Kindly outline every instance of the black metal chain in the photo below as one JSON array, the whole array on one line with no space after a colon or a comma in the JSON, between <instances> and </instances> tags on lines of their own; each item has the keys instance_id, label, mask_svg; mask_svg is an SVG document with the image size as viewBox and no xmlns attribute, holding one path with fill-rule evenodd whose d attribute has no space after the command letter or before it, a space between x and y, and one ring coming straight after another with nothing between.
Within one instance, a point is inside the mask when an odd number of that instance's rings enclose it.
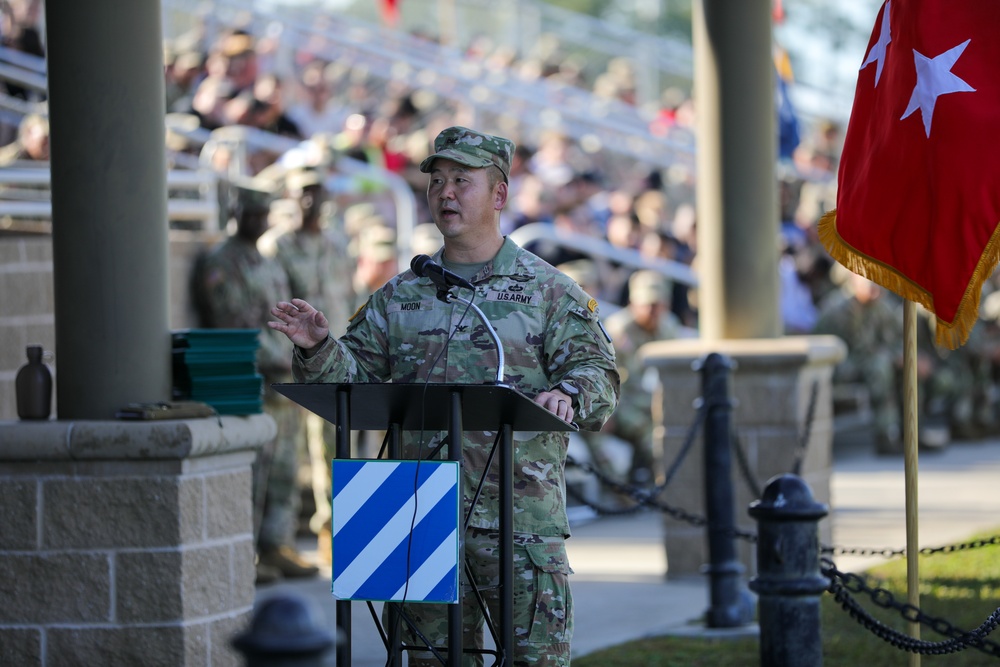
<instances>
[{"instance_id":1,"label":"black metal chain","mask_svg":"<svg viewBox=\"0 0 1000 667\"><path fill-rule=\"evenodd\" d=\"M763 495L757 480L750 468L749 461L738 434L734 430L731 436L731 443L741 475L747 485L752 497L759 498Z\"/></svg>"},{"instance_id":2,"label":"black metal chain","mask_svg":"<svg viewBox=\"0 0 1000 667\"><path fill-rule=\"evenodd\" d=\"M852 573L843 573L828 559L821 559L821 573L830 579L828 590L847 613L873 634L893 646L912 653L939 655L954 653L971 647L1000 658L1000 645L986 638L1000 623L1000 608L995 609L977 629L968 632L958 629L943 619L932 617L913 605L897 601L890 591L883 588L871 588L864 578ZM850 593L864 593L870 596L874 604L882 608L897 610L905 620L930 627L937 633L950 639L939 642L919 640L892 629L870 615Z\"/></svg>"},{"instance_id":3,"label":"black metal chain","mask_svg":"<svg viewBox=\"0 0 1000 667\"><path fill-rule=\"evenodd\" d=\"M567 465L579 467L583 471L594 475L602 485L635 502L627 507L609 507L587 498L572 487L567 486L567 494L575 500L589 507L601 516L622 516L634 514L648 508L658 509L676 519L700 527L708 525L706 517L667 504L657 499L674 478L691 450L709 407L703 400L696 404L695 416L686 433L685 440L668 470L663 483L651 489L635 487L615 480L589 462L579 462L567 455ZM892 558L906 556L906 549L859 547L840 547L821 545L820 552L826 554ZM967 550L1000 544L1000 534L990 537L953 545L921 548L918 553L925 556ZM809 438L813 417L818 384L814 383L807 415L806 428L800 440L800 451L804 450ZM733 535L752 543L757 543L757 535L753 532L734 529ZM738 457L741 467L746 465L746 457ZM737 448L738 455L743 453Z\"/></svg>"},{"instance_id":4,"label":"black metal chain","mask_svg":"<svg viewBox=\"0 0 1000 667\"><path fill-rule=\"evenodd\" d=\"M808 446L813 423L819 388L819 381L814 379L810 393L810 398L805 419L804 428L799 440L798 446L795 453L795 461L791 471L795 476L800 476L802 466Z\"/></svg>"},{"instance_id":5,"label":"black metal chain","mask_svg":"<svg viewBox=\"0 0 1000 667\"><path fill-rule=\"evenodd\" d=\"M818 394L819 382L815 380L812 385L803 431L799 436L794 456L794 462L790 472L798 477L801 473L801 469L810 440ZM736 430L734 429L732 435L732 446L740 472L753 497L760 498L762 494L759 483L750 466L748 457Z\"/></svg>"},{"instance_id":6,"label":"black metal chain","mask_svg":"<svg viewBox=\"0 0 1000 667\"><path fill-rule=\"evenodd\" d=\"M690 450L707 413L707 404L701 400L696 406L695 416L689 427L683 444L668 471L662 483L650 489L639 488L625 484L613 479L589 462L583 463L578 462L570 456L567 456L567 465L575 466L595 476L603 486L609 487L621 495L633 500L636 504L620 508L612 508L586 498L572 487L566 487L569 496L589 507L602 516L619 516L637 513L644 508L646 499L658 497L674 478Z\"/></svg>"},{"instance_id":7,"label":"black metal chain","mask_svg":"<svg viewBox=\"0 0 1000 667\"><path fill-rule=\"evenodd\" d=\"M906 549L878 548L860 548L821 546L821 553L829 554L863 556L879 556L887 558L898 557L904 557L907 553ZM968 550L994 545L1000 545L1000 534L987 538L979 539L964 543L935 547L923 547L917 552L921 555L933 555Z\"/></svg>"},{"instance_id":8,"label":"black metal chain","mask_svg":"<svg viewBox=\"0 0 1000 667\"><path fill-rule=\"evenodd\" d=\"M571 487L567 487L567 493L572 497L582 502L602 516L618 516L637 513L648 508L656 509L678 520L700 527L708 526L707 517L670 505L656 498L664 488L650 489L636 488L611 479L588 463L576 464L586 471L594 474L602 484L609 487L621 495L630 497L636 503L624 508L609 508L585 499ZM731 536L744 539L751 543L756 543L758 539L756 533L734 528L727 533Z\"/></svg>"}]
</instances>

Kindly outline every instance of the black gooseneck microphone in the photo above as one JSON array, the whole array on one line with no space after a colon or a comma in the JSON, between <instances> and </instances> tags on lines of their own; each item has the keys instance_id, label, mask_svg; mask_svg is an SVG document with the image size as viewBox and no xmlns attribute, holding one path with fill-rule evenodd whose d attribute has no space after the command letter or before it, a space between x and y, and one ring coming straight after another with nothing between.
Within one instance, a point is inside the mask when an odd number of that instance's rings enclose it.
<instances>
[{"instance_id":1,"label":"black gooseneck microphone","mask_svg":"<svg viewBox=\"0 0 1000 667\"><path fill-rule=\"evenodd\" d=\"M453 286L465 288L471 290L475 289L471 282L433 262L429 255L421 254L414 257L411 261L410 267L417 276L430 278L439 289L446 290Z\"/></svg>"},{"instance_id":2,"label":"black gooseneck microphone","mask_svg":"<svg viewBox=\"0 0 1000 667\"><path fill-rule=\"evenodd\" d=\"M456 296L449 291L452 286L464 287L472 291L475 298L475 287L471 282L433 262L429 256L422 254L414 257L411 261L411 268L417 276L430 278L437 289L437 298L445 303L455 301L466 304L469 308L473 310L486 327L487 333L491 336L497 352L498 362L496 381L498 385L503 384L505 360L503 345L496 330L481 309L475 305L472 301Z\"/></svg>"}]
</instances>

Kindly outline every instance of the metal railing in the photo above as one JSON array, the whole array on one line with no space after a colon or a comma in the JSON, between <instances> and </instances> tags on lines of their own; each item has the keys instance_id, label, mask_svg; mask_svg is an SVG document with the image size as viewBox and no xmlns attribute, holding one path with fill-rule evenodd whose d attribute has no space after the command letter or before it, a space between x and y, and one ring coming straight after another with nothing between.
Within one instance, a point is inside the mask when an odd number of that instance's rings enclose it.
<instances>
[{"instance_id":1,"label":"metal railing","mask_svg":"<svg viewBox=\"0 0 1000 667\"><path fill-rule=\"evenodd\" d=\"M251 155L257 151L268 151L279 155L274 164L280 168L290 169L299 164L307 164L315 160L315 156L325 150L320 144L322 139L317 137L300 141L247 126L227 126L211 132L206 138L200 154L200 160L206 167L213 163L216 152L222 149L227 150L231 158L225 177L238 180L252 178ZM337 192L341 177L348 176L382 186L392 199L395 212L396 242L401 266L409 265L412 232L417 223L417 205L413 190L404 178L394 173L346 156L336 156L328 167L325 187L330 192Z\"/></svg>"},{"instance_id":2,"label":"metal railing","mask_svg":"<svg viewBox=\"0 0 1000 667\"><path fill-rule=\"evenodd\" d=\"M50 170L47 162L38 162L35 167L0 168L0 229L35 231L50 231L52 211L50 183ZM216 192L218 178L211 170L170 170L167 174L167 188L174 195L168 198L167 207L168 220L172 222L196 222L205 230L218 229L219 209Z\"/></svg>"},{"instance_id":3,"label":"metal railing","mask_svg":"<svg viewBox=\"0 0 1000 667\"><path fill-rule=\"evenodd\" d=\"M635 269L650 269L658 272L673 281L694 287L698 284L697 276L689 265L671 260L647 258L637 251L612 245L604 239L585 234L566 232L546 223L531 223L512 231L509 236L519 245L523 246L539 241L550 241L564 248L586 254L592 257L606 260Z\"/></svg>"}]
</instances>

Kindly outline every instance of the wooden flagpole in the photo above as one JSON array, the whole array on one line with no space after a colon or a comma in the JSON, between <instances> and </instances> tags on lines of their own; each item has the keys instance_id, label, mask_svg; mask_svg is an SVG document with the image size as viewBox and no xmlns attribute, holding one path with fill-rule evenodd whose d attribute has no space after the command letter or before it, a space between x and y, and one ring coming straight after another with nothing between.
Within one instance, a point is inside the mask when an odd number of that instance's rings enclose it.
<instances>
[{"instance_id":1,"label":"wooden flagpole","mask_svg":"<svg viewBox=\"0 0 1000 667\"><path fill-rule=\"evenodd\" d=\"M919 550L918 529L918 411L917 362L917 304L911 300L904 300L903 323L904 340L903 369L903 432L906 535L907 585L908 604L919 607L919 586L918 563ZM920 636L920 624L912 621L909 625L909 634L917 640ZM922 657L917 653L910 653L909 667L920 667Z\"/></svg>"}]
</instances>

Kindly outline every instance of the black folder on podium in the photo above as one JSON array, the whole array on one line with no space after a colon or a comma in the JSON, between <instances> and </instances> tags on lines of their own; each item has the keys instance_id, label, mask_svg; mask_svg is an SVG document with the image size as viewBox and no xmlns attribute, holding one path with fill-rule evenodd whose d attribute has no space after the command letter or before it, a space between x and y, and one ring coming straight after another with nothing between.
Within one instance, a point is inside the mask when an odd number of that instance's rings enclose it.
<instances>
[{"instance_id":1,"label":"black folder on podium","mask_svg":"<svg viewBox=\"0 0 1000 667\"><path fill-rule=\"evenodd\" d=\"M513 387L498 383L472 384L448 383L276 383L271 385L275 390L337 426L337 456L345 459L350 457L349 434L351 430L385 430L397 433L402 430L448 431L450 443L462 443L462 431L496 431L500 447L500 558L501 612L498 648L506 658L499 663L512 665L513 647L513 608L510 583L513 579L513 431L576 431L578 426L562 420ZM452 605L449 618L448 667L460 667L462 658L461 604ZM336 664L350 667L350 601L337 601L337 625L348 640L338 643ZM461 461L461 447L450 446L449 459Z\"/></svg>"}]
</instances>

